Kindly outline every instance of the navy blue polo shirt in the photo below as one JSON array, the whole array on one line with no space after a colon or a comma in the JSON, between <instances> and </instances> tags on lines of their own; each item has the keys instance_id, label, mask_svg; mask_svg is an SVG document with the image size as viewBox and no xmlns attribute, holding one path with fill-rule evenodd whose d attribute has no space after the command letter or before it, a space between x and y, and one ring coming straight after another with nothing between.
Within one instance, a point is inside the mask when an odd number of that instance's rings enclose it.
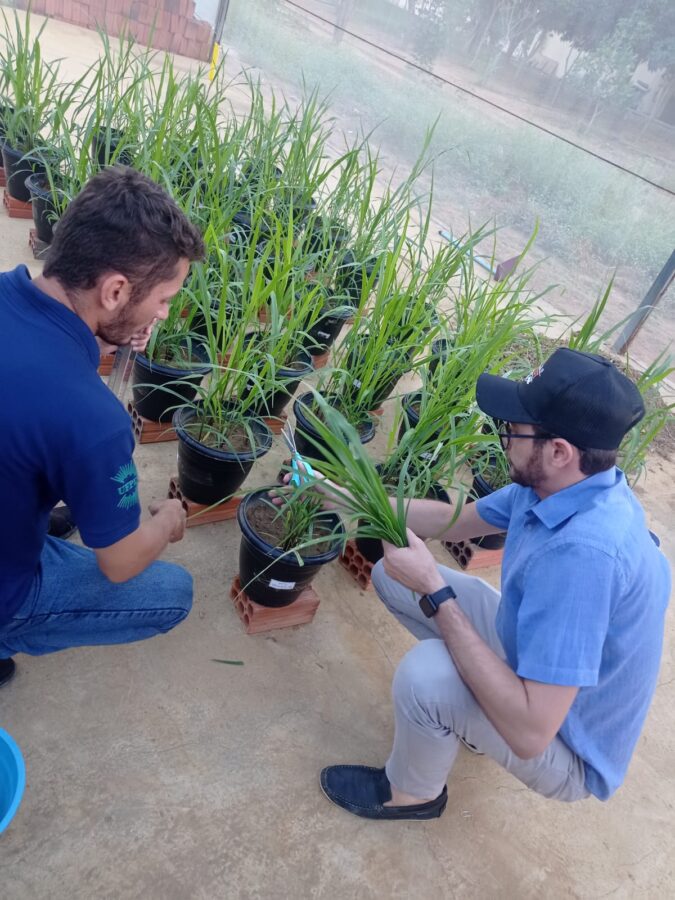
<instances>
[{"instance_id":1,"label":"navy blue polo shirt","mask_svg":"<svg viewBox=\"0 0 675 900\"><path fill-rule=\"evenodd\" d=\"M520 677L543 683L579 687L579 691L558 734L584 762L586 788L599 799L607 799L622 783L656 687L664 633L664 617L670 594L669 564L650 536L641 507L619 469L612 467L541 500L534 490L513 484L477 502L478 513L485 521L508 530L502 567L502 594L495 624L509 664Z\"/></svg>"},{"instance_id":2,"label":"navy blue polo shirt","mask_svg":"<svg viewBox=\"0 0 675 900\"><path fill-rule=\"evenodd\" d=\"M0 276L0 332L3 348L0 357L0 392L2 415L0 434L0 494L3 512L0 516L0 626L9 619L25 599L38 573L51 508L62 499L70 506L84 543L91 548L108 547L137 529L140 521L137 476L132 458L134 443L128 412L98 376L99 349L91 330L74 312L36 288L25 265Z\"/></svg>"}]
</instances>

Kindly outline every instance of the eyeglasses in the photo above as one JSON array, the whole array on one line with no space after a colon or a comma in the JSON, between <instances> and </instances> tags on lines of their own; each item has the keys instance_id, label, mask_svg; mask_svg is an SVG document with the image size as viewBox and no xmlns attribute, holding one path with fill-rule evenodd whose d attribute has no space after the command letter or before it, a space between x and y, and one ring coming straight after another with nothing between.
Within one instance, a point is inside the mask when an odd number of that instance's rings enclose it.
<instances>
[{"instance_id":1,"label":"eyeglasses","mask_svg":"<svg viewBox=\"0 0 675 900\"><path fill-rule=\"evenodd\" d=\"M511 424L507 423L503 423L502 428L497 431L502 447L506 451L509 447L512 439L525 439L546 441L550 440L555 436L552 434L542 434L538 435L532 434L516 434L512 432Z\"/></svg>"}]
</instances>

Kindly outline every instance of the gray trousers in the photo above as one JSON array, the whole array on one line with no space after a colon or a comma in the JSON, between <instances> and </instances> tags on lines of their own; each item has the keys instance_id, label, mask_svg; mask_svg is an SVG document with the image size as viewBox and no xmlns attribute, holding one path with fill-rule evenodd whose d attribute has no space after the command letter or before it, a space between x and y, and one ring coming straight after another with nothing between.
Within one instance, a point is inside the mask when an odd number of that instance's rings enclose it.
<instances>
[{"instance_id":1,"label":"gray trousers","mask_svg":"<svg viewBox=\"0 0 675 900\"><path fill-rule=\"evenodd\" d=\"M386 575L381 562L373 569L372 580L377 593L388 609L420 641L402 660L395 673L392 690L395 715L395 739L386 769L390 783L400 790L420 798L435 798L441 793L458 752L460 738L494 760L528 787L546 797L570 802L588 797L583 762L558 736L540 756L527 760L517 757L491 723L460 676L433 620L424 616L417 603L418 596ZM505 655L495 628L495 620L500 593L482 580L439 565L441 576L456 591L458 603L484 641L504 660Z\"/></svg>"}]
</instances>

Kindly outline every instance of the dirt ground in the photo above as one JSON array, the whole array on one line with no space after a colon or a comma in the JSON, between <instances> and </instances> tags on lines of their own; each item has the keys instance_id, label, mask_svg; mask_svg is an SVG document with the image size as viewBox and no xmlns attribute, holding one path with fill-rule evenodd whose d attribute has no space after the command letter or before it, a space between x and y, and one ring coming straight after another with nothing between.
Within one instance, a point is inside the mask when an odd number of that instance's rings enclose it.
<instances>
[{"instance_id":1,"label":"dirt ground","mask_svg":"<svg viewBox=\"0 0 675 900\"><path fill-rule=\"evenodd\" d=\"M187 566L195 577L195 608L185 623L169 635L122 647L80 649L38 658L19 656L17 680L0 692L0 724L18 739L27 763L27 792L14 822L0 840L0 895L7 900L43 900L235 898L449 898L671 898L673 893L675 690L673 617L670 612L659 687L624 786L608 804L593 800L569 806L541 799L486 759L462 752L449 782L449 805L442 819L428 823L373 823L350 816L327 802L318 789L319 768L338 762L383 763L391 743L390 683L397 662L414 641L384 610L372 591L360 591L337 564L324 569L316 585L321 603L313 624L252 637L245 636L227 593L237 570L239 534L234 521L192 529L165 557ZM674 561L675 465L655 455L640 495L652 530L661 536L665 554ZM175 445L164 444L137 448L143 505L164 495L175 466ZM0 212L0 271L24 262L37 273L27 245L28 222L10 219ZM74 27L51 22L47 35L53 50L67 46L74 60L84 63L96 51L97 37ZM284 454L278 438L271 453L255 466L247 483L252 487L272 482ZM448 554L437 543L433 548L439 562L449 564ZM498 585L499 571L491 568L483 576ZM242 666L219 665L213 659L241 660Z\"/></svg>"}]
</instances>

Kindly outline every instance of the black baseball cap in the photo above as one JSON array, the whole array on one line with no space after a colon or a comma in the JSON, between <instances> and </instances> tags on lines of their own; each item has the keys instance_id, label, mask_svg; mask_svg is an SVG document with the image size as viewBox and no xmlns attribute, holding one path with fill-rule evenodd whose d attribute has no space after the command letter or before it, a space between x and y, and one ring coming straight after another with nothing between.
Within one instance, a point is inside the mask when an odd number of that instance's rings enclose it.
<instances>
[{"instance_id":1,"label":"black baseball cap","mask_svg":"<svg viewBox=\"0 0 675 900\"><path fill-rule=\"evenodd\" d=\"M646 411L638 388L608 360L600 356L561 347L542 365L521 382L485 373L477 379L476 397L479 408L491 417L510 422L536 425L553 434L564 438L580 449L617 449L626 433L643 418Z\"/></svg>"}]
</instances>

